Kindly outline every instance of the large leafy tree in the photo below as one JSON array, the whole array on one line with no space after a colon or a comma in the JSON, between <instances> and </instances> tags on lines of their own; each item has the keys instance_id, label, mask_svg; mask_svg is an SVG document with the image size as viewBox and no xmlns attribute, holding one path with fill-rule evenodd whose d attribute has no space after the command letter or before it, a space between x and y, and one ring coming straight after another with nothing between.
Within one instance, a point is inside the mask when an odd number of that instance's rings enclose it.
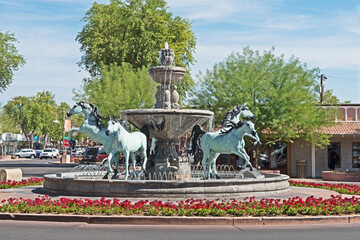
<instances>
[{"instance_id":1,"label":"large leafy tree","mask_svg":"<svg viewBox=\"0 0 360 240\"><path fill-rule=\"evenodd\" d=\"M293 57L287 60L282 56L274 56L274 48L264 52L254 51L247 47L243 49L242 53L233 53L223 61L214 65L213 69L208 71L204 74L200 74L200 80L199 85L192 97L191 104L214 111L216 124L220 124L227 111L231 110L233 106L247 102L250 109L256 116L255 125L263 142L270 143L277 141L291 142L296 138L301 138L318 146L322 146L328 143L330 136L319 131L322 127L333 125L335 111L320 108L317 103L319 99L315 91L316 87L316 76L320 70L316 68L308 68L306 64L302 64L298 59Z\"/></svg>"},{"instance_id":2,"label":"large leafy tree","mask_svg":"<svg viewBox=\"0 0 360 240\"><path fill-rule=\"evenodd\" d=\"M20 130L19 130L14 122L8 114L7 115L5 111L3 111L3 108L0 103L0 134L5 133L20 133Z\"/></svg>"},{"instance_id":3,"label":"large leafy tree","mask_svg":"<svg viewBox=\"0 0 360 240\"><path fill-rule=\"evenodd\" d=\"M109 4L99 4L95 2L86 14L83 20L85 24L82 30L75 39L82 45L80 49L83 55L79 63L80 67L88 71L92 77L99 76L101 71L101 66L116 63L120 66L124 62L130 63L133 68L147 67L158 64L159 50L164 47L164 43L168 42L170 47L174 49L176 64L188 68L194 61L193 55L196 43L194 35L191 29L191 23L187 20L174 15L168 11L167 3L163 0L111 0ZM193 82L189 74L187 74L179 87L181 94L192 86Z\"/></svg>"},{"instance_id":4,"label":"large leafy tree","mask_svg":"<svg viewBox=\"0 0 360 240\"><path fill-rule=\"evenodd\" d=\"M30 97L18 96L13 98L4 106L4 110L7 115L11 117L16 125L21 129L22 134L26 136L26 141L24 145L33 139L32 137L35 132L37 128L36 113L33 109L34 109L34 103Z\"/></svg>"},{"instance_id":5,"label":"large leafy tree","mask_svg":"<svg viewBox=\"0 0 360 240\"><path fill-rule=\"evenodd\" d=\"M25 60L22 55L19 54L18 51L14 45L17 41L14 34L0 32L0 93L6 90L6 89L13 79L13 72L17 70L21 66L25 65Z\"/></svg>"},{"instance_id":6,"label":"large leafy tree","mask_svg":"<svg viewBox=\"0 0 360 240\"><path fill-rule=\"evenodd\" d=\"M43 136L46 140L47 136L56 137L57 128L60 128L55 124L53 124L57 114L57 106L54 99L54 95L47 91L43 91L38 93L34 96L27 97L23 96L19 96L15 97L6 104L3 109L6 116L12 119L13 123L17 125L21 129L21 133L27 137L27 141L23 144L26 145L29 141L32 148L32 141L34 136L37 135Z\"/></svg>"},{"instance_id":7,"label":"large leafy tree","mask_svg":"<svg viewBox=\"0 0 360 240\"><path fill-rule=\"evenodd\" d=\"M55 96L48 91L44 91L36 94L35 96L31 97L31 99L34 103L34 107L32 110L36 112L36 117L37 127L35 133L38 135L43 137L45 143L47 142L47 138L50 137L57 139L59 135L59 129L62 129L57 125L53 123L53 122L58 114L59 110L57 105L55 101Z\"/></svg>"},{"instance_id":8,"label":"large leafy tree","mask_svg":"<svg viewBox=\"0 0 360 240\"><path fill-rule=\"evenodd\" d=\"M103 66L101 69L101 77L92 79L92 81L86 82L84 84L84 92L77 94L77 100L85 100L94 104L99 108L103 116L112 115L119 116L119 110L129 109L148 108L153 106L155 102L155 98L154 97L156 89L155 84L148 75L147 69L144 67L140 68L142 69L134 70L129 63L122 63L121 67L116 64L112 64L109 66Z\"/></svg>"}]
</instances>

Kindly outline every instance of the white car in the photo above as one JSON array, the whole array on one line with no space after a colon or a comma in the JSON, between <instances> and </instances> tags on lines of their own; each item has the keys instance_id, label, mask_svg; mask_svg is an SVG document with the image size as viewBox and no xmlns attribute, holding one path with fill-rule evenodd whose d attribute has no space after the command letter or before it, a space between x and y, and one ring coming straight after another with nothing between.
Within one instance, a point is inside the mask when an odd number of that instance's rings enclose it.
<instances>
[{"instance_id":1,"label":"white car","mask_svg":"<svg viewBox=\"0 0 360 240\"><path fill-rule=\"evenodd\" d=\"M49 149L44 149L42 153L40 153L40 157L39 157L40 159L44 158L48 159L46 158L57 158L59 155L59 153L57 149L47 148Z\"/></svg>"},{"instance_id":2,"label":"white car","mask_svg":"<svg viewBox=\"0 0 360 240\"><path fill-rule=\"evenodd\" d=\"M31 149L23 149L19 151L14 154L16 157L23 158L29 158L34 159L36 157L36 153L35 150Z\"/></svg>"}]
</instances>

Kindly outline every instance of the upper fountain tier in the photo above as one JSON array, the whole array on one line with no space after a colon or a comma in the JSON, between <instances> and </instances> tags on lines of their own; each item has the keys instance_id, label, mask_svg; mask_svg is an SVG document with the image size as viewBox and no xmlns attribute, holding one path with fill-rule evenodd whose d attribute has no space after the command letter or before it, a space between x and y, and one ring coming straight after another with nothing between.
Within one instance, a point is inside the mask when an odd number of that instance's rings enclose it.
<instances>
[{"instance_id":1,"label":"upper fountain tier","mask_svg":"<svg viewBox=\"0 0 360 240\"><path fill-rule=\"evenodd\" d=\"M168 48L168 44L166 43L164 48L160 50L160 66L154 66L149 69L149 74L155 82L159 83L158 90L155 96L156 100L155 109L144 109L126 110L120 112L123 118L124 118L140 129L144 127L148 128L151 136L156 137L158 140L167 141L178 139L183 136L192 129L195 124L203 124L204 122L213 118L213 113L205 110L183 109L179 109L179 95L174 84L180 82L186 70L184 68L174 66L174 50Z\"/></svg>"},{"instance_id":2,"label":"upper fountain tier","mask_svg":"<svg viewBox=\"0 0 360 240\"><path fill-rule=\"evenodd\" d=\"M174 84L180 82L182 78L186 71L183 67L165 66L153 66L155 67L151 67L148 71L149 74L153 80L154 81L161 84Z\"/></svg>"},{"instance_id":3,"label":"upper fountain tier","mask_svg":"<svg viewBox=\"0 0 360 240\"><path fill-rule=\"evenodd\" d=\"M151 77L154 81L163 85L166 84L170 85L173 84L180 82L182 78L186 71L184 68L174 66L174 58L175 54L173 49L169 49L167 43L165 43L165 48L161 49L160 52L160 66L154 66L149 69L148 72Z\"/></svg>"}]
</instances>

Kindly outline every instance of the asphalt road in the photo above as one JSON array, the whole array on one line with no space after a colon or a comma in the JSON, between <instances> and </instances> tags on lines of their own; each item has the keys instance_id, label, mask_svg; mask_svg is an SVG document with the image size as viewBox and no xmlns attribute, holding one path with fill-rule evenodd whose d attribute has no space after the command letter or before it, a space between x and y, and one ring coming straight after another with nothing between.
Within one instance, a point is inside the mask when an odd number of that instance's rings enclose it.
<instances>
[{"instance_id":1,"label":"asphalt road","mask_svg":"<svg viewBox=\"0 0 360 240\"><path fill-rule=\"evenodd\" d=\"M306 239L317 240L350 240L359 239L359 232L360 224L332 225L327 225L279 226L236 227L228 226L185 226L161 225L163 226L141 225L137 226L131 225L101 225L77 223L58 223L44 222L0 221L0 239L5 239L20 240L24 239L51 240L77 240L104 239L141 240L139 239L153 240L171 239L178 240L190 239L197 240L230 240L234 239L259 240L257 239L276 240Z\"/></svg>"},{"instance_id":2,"label":"asphalt road","mask_svg":"<svg viewBox=\"0 0 360 240\"><path fill-rule=\"evenodd\" d=\"M56 164L54 163L59 163L60 159L38 159L38 158L31 160L33 159L22 158L24 159L19 159L13 160L15 159L7 160L0 160L0 169L3 168L18 168L22 169L23 177L37 177L39 178L44 176L45 174L63 172L68 172L75 166L71 165L60 164Z\"/></svg>"}]
</instances>

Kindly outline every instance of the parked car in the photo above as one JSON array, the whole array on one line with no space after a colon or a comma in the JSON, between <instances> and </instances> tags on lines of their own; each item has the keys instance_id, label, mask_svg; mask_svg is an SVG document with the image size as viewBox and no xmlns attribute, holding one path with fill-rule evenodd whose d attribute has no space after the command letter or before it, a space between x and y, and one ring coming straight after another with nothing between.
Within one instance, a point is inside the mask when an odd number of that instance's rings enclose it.
<instances>
[{"instance_id":1,"label":"parked car","mask_svg":"<svg viewBox=\"0 0 360 240\"><path fill-rule=\"evenodd\" d=\"M57 158L59 155L59 153L57 149L49 148L45 149L44 149L42 153L40 155L40 159L44 158L48 159L46 158Z\"/></svg>"},{"instance_id":2,"label":"parked car","mask_svg":"<svg viewBox=\"0 0 360 240\"><path fill-rule=\"evenodd\" d=\"M107 162L107 159L108 155L107 155L103 146L99 146L97 147L92 147L88 149L83 158L80 162L80 164L101 164L101 165Z\"/></svg>"},{"instance_id":3,"label":"parked car","mask_svg":"<svg viewBox=\"0 0 360 240\"><path fill-rule=\"evenodd\" d=\"M35 150L31 149L23 149L21 150L20 150L14 154L16 157L23 158L29 158L34 159L36 157L36 153Z\"/></svg>"},{"instance_id":4,"label":"parked car","mask_svg":"<svg viewBox=\"0 0 360 240\"><path fill-rule=\"evenodd\" d=\"M81 148L76 148L71 150L72 154L72 156L82 156L85 151L85 149Z\"/></svg>"}]
</instances>

